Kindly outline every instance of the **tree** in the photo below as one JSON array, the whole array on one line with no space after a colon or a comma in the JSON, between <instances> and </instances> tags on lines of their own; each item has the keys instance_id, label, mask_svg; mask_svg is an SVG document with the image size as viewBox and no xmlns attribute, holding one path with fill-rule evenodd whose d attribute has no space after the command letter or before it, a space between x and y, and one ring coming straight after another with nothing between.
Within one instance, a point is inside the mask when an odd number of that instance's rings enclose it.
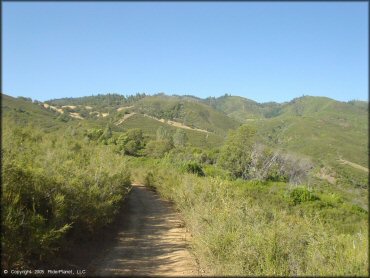
<instances>
[{"instance_id":1,"label":"tree","mask_svg":"<svg viewBox=\"0 0 370 278\"><path fill-rule=\"evenodd\" d=\"M153 140L152 140L146 145L145 154L149 156L157 158L161 158L168 152L173 148L173 145L169 144L168 141L160 140L161 141Z\"/></svg>"},{"instance_id":2,"label":"tree","mask_svg":"<svg viewBox=\"0 0 370 278\"><path fill-rule=\"evenodd\" d=\"M60 121L65 122L67 122L71 119L70 116L69 116L65 113L63 113L59 115L57 119Z\"/></svg>"},{"instance_id":3,"label":"tree","mask_svg":"<svg viewBox=\"0 0 370 278\"><path fill-rule=\"evenodd\" d=\"M236 130L229 132L227 139L224 145L221 150L220 159L219 164L224 168L229 171L235 177L249 178L249 172L252 159L251 155L255 141L255 136L256 132L255 128L247 125L243 125Z\"/></svg>"},{"instance_id":4,"label":"tree","mask_svg":"<svg viewBox=\"0 0 370 278\"><path fill-rule=\"evenodd\" d=\"M85 136L90 140L96 141L97 140L101 137L104 132L102 129L92 128L94 129L90 129L86 131L85 132Z\"/></svg>"},{"instance_id":5,"label":"tree","mask_svg":"<svg viewBox=\"0 0 370 278\"><path fill-rule=\"evenodd\" d=\"M173 136L173 140L175 147L184 147L186 144L188 140L188 139L187 135L184 130L179 129L178 128Z\"/></svg>"},{"instance_id":6,"label":"tree","mask_svg":"<svg viewBox=\"0 0 370 278\"><path fill-rule=\"evenodd\" d=\"M136 156L138 155L138 151L142 149L144 146L144 138L142 130L137 128L135 129L130 129L125 133L119 136L117 140L117 144L119 148L119 150L124 152L124 154L126 154Z\"/></svg>"},{"instance_id":7,"label":"tree","mask_svg":"<svg viewBox=\"0 0 370 278\"><path fill-rule=\"evenodd\" d=\"M145 151L146 155L158 158L162 157L169 151L174 147L173 140L171 133L169 130L161 126L157 129L156 134L156 140L153 140L148 143Z\"/></svg>"},{"instance_id":8,"label":"tree","mask_svg":"<svg viewBox=\"0 0 370 278\"><path fill-rule=\"evenodd\" d=\"M112 132L111 125L112 124L108 123L105 128L102 134L99 139L101 141L107 142L112 136Z\"/></svg>"}]
</instances>

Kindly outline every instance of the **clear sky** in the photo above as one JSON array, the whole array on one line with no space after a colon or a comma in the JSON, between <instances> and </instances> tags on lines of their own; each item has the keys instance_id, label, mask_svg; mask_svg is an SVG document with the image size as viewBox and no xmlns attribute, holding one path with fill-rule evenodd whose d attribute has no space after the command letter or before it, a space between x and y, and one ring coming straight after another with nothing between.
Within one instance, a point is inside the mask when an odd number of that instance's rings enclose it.
<instances>
[{"instance_id":1,"label":"clear sky","mask_svg":"<svg viewBox=\"0 0 370 278\"><path fill-rule=\"evenodd\" d=\"M303 95L325 96L344 101L353 99L368 100L368 2L339 2L335 3L303 2L258 3L252 2L208 2L136 3L132 2L46 3L3 2L2 20L3 36L2 47L3 85L2 92L14 96L24 96L43 101L52 98L73 97L104 93L133 94L139 92L195 95L200 97L219 96L227 93L246 97L261 102L273 101L284 102Z\"/></svg>"}]
</instances>

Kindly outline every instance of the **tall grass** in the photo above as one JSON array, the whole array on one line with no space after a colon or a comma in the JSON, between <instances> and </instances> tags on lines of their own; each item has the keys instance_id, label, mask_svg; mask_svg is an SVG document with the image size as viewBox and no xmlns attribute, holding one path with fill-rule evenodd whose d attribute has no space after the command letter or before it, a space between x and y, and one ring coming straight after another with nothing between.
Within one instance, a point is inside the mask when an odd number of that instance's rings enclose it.
<instances>
[{"instance_id":1,"label":"tall grass","mask_svg":"<svg viewBox=\"0 0 370 278\"><path fill-rule=\"evenodd\" d=\"M240 183L216 178L204 178L189 174L181 174L175 169L164 162L156 165L149 162L146 169L142 166L142 171L147 173L146 177L143 182L156 188L164 198L172 199L183 215L187 225L193 235L192 242L192 248L199 261L202 268L207 269L209 274L218 275L358 275L368 275L368 259L367 252L368 246L366 216L362 217L363 221L355 232L347 233L342 233L321 214L313 212L308 213L295 209L294 203L285 202L283 198L265 193L274 190L274 187L263 189L265 185L254 182L244 182ZM142 160L141 165L145 165Z\"/></svg>"}]
</instances>

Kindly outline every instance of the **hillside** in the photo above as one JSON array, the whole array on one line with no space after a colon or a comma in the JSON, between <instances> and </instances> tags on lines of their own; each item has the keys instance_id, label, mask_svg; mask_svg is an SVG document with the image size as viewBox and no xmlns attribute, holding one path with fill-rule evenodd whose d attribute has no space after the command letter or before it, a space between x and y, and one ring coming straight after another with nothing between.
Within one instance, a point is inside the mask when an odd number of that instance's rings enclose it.
<instances>
[{"instance_id":1,"label":"hillside","mask_svg":"<svg viewBox=\"0 0 370 278\"><path fill-rule=\"evenodd\" d=\"M113 94L74 98L67 98L48 101L44 103L28 101L23 98L13 98L3 94L3 116L11 117L24 122L31 118L33 122L47 129L61 127L63 122L69 125L78 124L87 127L103 127L109 122L113 123L114 131L119 132L129 128L141 128L147 136L153 138L157 129L161 126L173 131L180 128L185 131L195 146L219 146L222 142L228 131L236 128L243 122L257 127L260 140L268 145L311 157L315 161L333 167L353 168L350 163L354 163L364 167L368 167L368 156L363 150L367 148L368 118L368 110L367 103L359 101L341 102L329 98L304 96L282 104L270 102L261 104L245 98L226 95L222 97L202 99L190 96L168 96L164 94L149 96L142 94L131 96L125 96ZM339 164L340 159L351 162L346 164Z\"/></svg>"},{"instance_id":2,"label":"hillside","mask_svg":"<svg viewBox=\"0 0 370 278\"><path fill-rule=\"evenodd\" d=\"M220 111L225 113L230 117L238 121L243 123L257 119L274 117L278 115L280 110L281 104L280 104L274 102L264 103L261 104L249 99L237 96L232 96L226 95L218 98L210 97L205 100L211 106Z\"/></svg>"},{"instance_id":3,"label":"hillside","mask_svg":"<svg viewBox=\"0 0 370 278\"><path fill-rule=\"evenodd\" d=\"M141 128L148 140L156 137L156 132L159 127L164 127L173 135L178 128L183 129L189 139L190 145L203 148L215 147L219 146L223 143L228 125L235 126L240 125L218 111L210 111L204 125L201 117L191 112L189 107L204 106L203 104L184 104L187 108L183 111L190 111L185 121L181 121L181 118L170 118L178 121L170 121L166 119L153 117L163 115L173 103L177 104L180 100L164 102L162 110L158 110L159 114L154 110L150 110L157 105L150 97L144 103L136 101L141 97L117 98L119 97L110 95L81 98L76 98L76 101L70 98L47 101L44 103L23 98L15 98L2 94L2 102L3 120L6 124L9 121L14 121L24 126L30 124L35 125L41 128L46 132L56 131L62 133L68 128L72 128L83 130L94 128L99 129L104 129L109 123L113 132L118 135L132 128ZM213 126L219 133L212 132L210 126ZM193 122L200 123L195 126ZM143 110L144 106L148 110ZM116 99L115 103L112 99ZM208 130L202 128L208 128Z\"/></svg>"},{"instance_id":4,"label":"hillside","mask_svg":"<svg viewBox=\"0 0 370 278\"><path fill-rule=\"evenodd\" d=\"M22 98L15 98L2 94L2 121L5 125L9 120L14 122L20 125L27 125L27 123L32 122L32 124L43 127L45 131L51 131L56 130L62 126L63 126L62 122L57 120L60 115L61 114L50 109L46 109L39 103L29 100Z\"/></svg>"},{"instance_id":5,"label":"hillside","mask_svg":"<svg viewBox=\"0 0 370 278\"><path fill-rule=\"evenodd\" d=\"M134 114L119 125L125 129L140 128L150 139L155 139L157 128L161 127L165 128L170 131L171 134L174 134L177 128L164 122L159 121L147 116L140 114ZM224 138L217 135L213 133L208 133L184 129L184 131L187 135L190 141L193 146L202 148L211 147L218 147L222 145Z\"/></svg>"},{"instance_id":6,"label":"hillside","mask_svg":"<svg viewBox=\"0 0 370 278\"><path fill-rule=\"evenodd\" d=\"M349 172L358 171L349 164L340 163L340 159L342 159L368 168L368 154L363 150L367 150L368 142L368 103L363 101L340 102L326 97L319 97L305 96L293 99L292 101L280 104L271 102L262 104L240 97L226 95L219 98L209 98L210 105L232 117L249 125L253 125L257 128L261 141L271 146L291 151L311 157L314 161L324 164L333 168L345 166ZM360 174L362 180L366 179L367 172L363 170Z\"/></svg>"},{"instance_id":7,"label":"hillside","mask_svg":"<svg viewBox=\"0 0 370 278\"><path fill-rule=\"evenodd\" d=\"M312 156L313 158L327 162L343 158L361 165L367 167L368 163L368 156L362 151L367 149L368 117L368 112L367 107L354 105L350 103L339 102L328 98L310 97L302 97L283 105L278 116L268 119L263 119L258 122L261 137L267 142L274 145Z\"/></svg>"},{"instance_id":8,"label":"hillside","mask_svg":"<svg viewBox=\"0 0 370 278\"><path fill-rule=\"evenodd\" d=\"M226 116L225 114L218 111L198 100L186 97L158 95L156 96L150 96L140 99L138 102L134 103L135 111L142 114L148 114L157 118L176 121L188 126L205 130L220 135L226 135L227 130L234 129L239 126L238 122Z\"/></svg>"},{"instance_id":9,"label":"hillside","mask_svg":"<svg viewBox=\"0 0 370 278\"><path fill-rule=\"evenodd\" d=\"M114 94L87 96L88 97L55 99L44 103L32 102L19 98L13 98L3 94L3 111L5 117L15 117L20 121L26 121L31 115L34 122L49 128L60 126L62 122L77 123L82 126L91 127L103 127L109 122L114 123L113 127L115 131L119 132L125 129L137 127L142 128L145 134L150 137L155 137L155 131L161 126L173 131L179 128L183 129L197 146L219 146L223 141L228 131L237 128L242 123L256 126L262 142L272 146L308 156L317 162L327 164L332 167L337 167L340 159L366 167L368 166L368 155L362 150L367 149L368 119L368 107L366 102L360 101L340 102L329 98L304 96L282 104L271 102L262 104L246 98L226 95L218 98L201 99L193 96L168 96L164 94L159 94L152 96L141 94L126 96ZM350 164L344 164L346 168L351 168Z\"/></svg>"},{"instance_id":10,"label":"hillside","mask_svg":"<svg viewBox=\"0 0 370 278\"><path fill-rule=\"evenodd\" d=\"M122 118L128 112L133 112L144 115L148 115L160 120L172 121L191 128L204 130L218 135L224 137L229 129L233 129L240 125L238 122L228 117L223 113L214 109L208 105L204 104L201 99L189 96L168 96L163 94L159 94L152 96L147 96L144 94L138 94L134 96L109 95L99 95L73 99L73 98L56 99L45 102L59 109L67 110L83 118L97 118L112 117L116 119Z\"/></svg>"},{"instance_id":11,"label":"hillside","mask_svg":"<svg viewBox=\"0 0 370 278\"><path fill-rule=\"evenodd\" d=\"M263 119L257 122L260 139L268 145L308 156L320 167L320 176L334 184L351 184L351 188L362 188L367 189L368 185L368 109L364 102L350 102L348 103L336 101L328 98L310 97L301 97L283 105L278 116L268 119ZM366 197L360 189L356 194L366 203Z\"/></svg>"}]
</instances>

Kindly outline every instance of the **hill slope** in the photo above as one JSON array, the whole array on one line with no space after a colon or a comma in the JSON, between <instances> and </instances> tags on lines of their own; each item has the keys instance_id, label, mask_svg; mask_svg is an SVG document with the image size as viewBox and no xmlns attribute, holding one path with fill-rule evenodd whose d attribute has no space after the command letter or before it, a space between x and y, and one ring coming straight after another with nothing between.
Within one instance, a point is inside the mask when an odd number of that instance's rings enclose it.
<instances>
[{"instance_id":1,"label":"hill slope","mask_svg":"<svg viewBox=\"0 0 370 278\"><path fill-rule=\"evenodd\" d=\"M282 104L269 102L261 104L245 98L234 96L225 96L217 98L200 99L192 96L169 96L162 94L151 96L141 94L126 97L119 95L108 94L78 98L68 98L48 101L44 103L35 103L19 98L13 98L3 94L3 113L5 117L11 117L23 122L32 117L32 121L48 128L56 128L61 126L63 122L77 123L81 126L92 127L103 127L110 122L115 123L114 130L118 132L128 128L141 127L148 137L153 137L157 128L163 126L171 130L178 128L183 128L196 146L220 146L229 130L235 129L243 122L257 127L258 133L262 142L272 146L312 157L315 161L334 167L354 168L354 163L366 168L368 164L367 146L368 122L368 108L367 103L362 101L340 102L329 98L304 96Z\"/></svg>"},{"instance_id":2,"label":"hill slope","mask_svg":"<svg viewBox=\"0 0 370 278\"><path fill-rule=\"evenodd\" d=\"M157 103L150 98L144 104L138 101L139 98L123 98L119 101L106 105L108 98L112 99L112 96L99 96L96 98L106 104L101 104L93 97L81 98L77 98L75 103L72 98L48 101L44 103L36 101L26 100L23 98L15 98L2 94L2 101L3 121L5 124L14 123L21 125L35 125L42 128L46 132L53 132L51 131L64 132L73 128L83 130L94 128L104 129L109 123L113 132L119 134L132 128L141 128L147 138L154 139L158 128L163 126L173 134L179 128L184 130L188 137L190 145L203 148L216 147L222 145L229 122L233 126L240 125L217 111L213 111L209 112L209 120L208 124L202 124L202 119L195 114L189 114L188 120L180 122L166 120L149 115L159 116L167 111L171 111L172 103L179 104L179 99L172 101L162 102L161 110L151 110ZM212 129L209 127L214 125L219 134L204 129L198 129L198 127ZM219 123L224 123L225 130L218 126ZM182 118L170 118L178 121ZM195 126L192 121L200 123ZM192 106L192 104L186 104L183 106ZM202 103L197 106L204 106ZM116 95L114 99L119 99ZM142 109L147 106L147 110Z\"/></svg>"}]
</instances>

